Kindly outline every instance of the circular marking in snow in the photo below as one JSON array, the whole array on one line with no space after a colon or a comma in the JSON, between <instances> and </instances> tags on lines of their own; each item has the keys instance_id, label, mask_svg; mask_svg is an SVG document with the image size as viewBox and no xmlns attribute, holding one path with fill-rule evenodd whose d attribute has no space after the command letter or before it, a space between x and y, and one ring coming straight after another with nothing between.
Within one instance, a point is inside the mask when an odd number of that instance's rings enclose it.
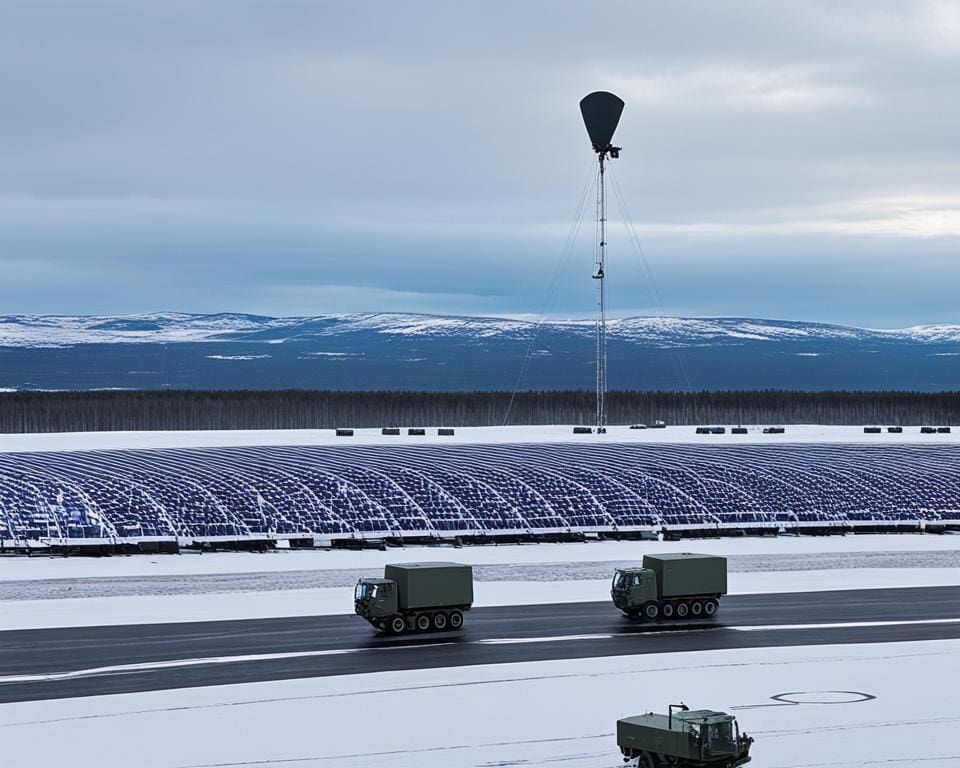
<instances>
[{"instance_id":1,"label":"circular marking in snow","mask_svg":"<svg viewBox=\"0 0 960 768\"><path fill-rule=\"evenodd\" d=\"M877 697L863 692L843 691L811 691L809 692L791 692L774 695L771 699L788 704L841 704L858 703L873 700Z\"/></svg>"}]
</instances>

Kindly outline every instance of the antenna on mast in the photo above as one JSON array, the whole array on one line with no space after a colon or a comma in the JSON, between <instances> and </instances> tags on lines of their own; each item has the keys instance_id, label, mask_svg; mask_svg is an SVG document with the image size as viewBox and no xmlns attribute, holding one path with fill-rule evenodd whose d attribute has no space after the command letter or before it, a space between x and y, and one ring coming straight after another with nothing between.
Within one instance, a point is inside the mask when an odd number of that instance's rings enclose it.
<instances>
[{"instance_id":1,"label":"antenna on mast","mask_svg":"<svg viewBox=\"0 0 960 768\"><path fill-rule=\"evenodd\" d=\"M586 129L594 150L598 154L599 174L597 209L598 239L596 250L596 270L592 276L597 282L596 365L596 426L598 435L606 433L606 419L605 400L607 389L605 267L606 235L605 163L607 158L618 159L621 148L611 144L624 107L624 102L614 94L602 90L589 94L580 101L580 108Z\"/></svg>"}]
</instances>

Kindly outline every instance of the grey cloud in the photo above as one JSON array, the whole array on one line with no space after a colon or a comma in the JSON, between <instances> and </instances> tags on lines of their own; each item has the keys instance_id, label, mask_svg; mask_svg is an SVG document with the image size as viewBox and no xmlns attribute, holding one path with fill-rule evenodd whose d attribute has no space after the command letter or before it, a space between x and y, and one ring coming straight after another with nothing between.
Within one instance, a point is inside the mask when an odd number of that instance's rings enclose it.
<instances>
[{"instance_id":1,"label":"grey cloud","mask_svg":"<svg viewBox=\"0 0 960 768\"><path fill-rule=\"evenodd\" d=\"M495 4L279 2L6 2L0 14L0 95L7 117L0 125L0 275L0 305L11 311L136 311L143 308L300 312L317 296L318 309L537 312L591 157L575 103L594 87L620 88L628 102L618 139L626 148L615 168L663 288L668 310L720 314L771 314L883 325L951 319L950 259L959 241L951 222L960 215L959 108L954 102L960 43L950 3L556 3ZM589 250L589 220L555 310L575 314L590 313ZM610 290L622 309L648 307L640 277L627 260ZM944 199L939 221L913 217L931 233L911 231L896 211L897 200ZM865 231L857 217L893 223Z\"/></svg>"}]
</instances>

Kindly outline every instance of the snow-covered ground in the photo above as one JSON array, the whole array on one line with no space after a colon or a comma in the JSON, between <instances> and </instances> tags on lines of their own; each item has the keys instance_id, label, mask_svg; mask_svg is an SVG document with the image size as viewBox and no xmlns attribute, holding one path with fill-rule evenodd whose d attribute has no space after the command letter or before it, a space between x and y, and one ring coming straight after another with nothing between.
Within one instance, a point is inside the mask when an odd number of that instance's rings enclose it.
<instances>
[{"instance_id":1,"label":"snow-covered ground","mask_svg":"<svg viewBox=\"0 0 960 768\"><path fill-rule=\"evenodd\" d=\"M756 742L752 751L757 768L849 768L880 765L927 766L938 768L960 765L960 689L950 681L948 672L960 668L960 640L909 643L720 651L537 662L308 679L0 705L0 736L4 766L69 765L75 768L126 768L133 760L141 768L223 768L249 766L440 768L489 768L493 766L564 766L568 768L611 768L622 764L614 736L616 719L684 701L693 707L730 710ZM783 694L795 704L770 698Z\"/></svg>"},{"instance_id":2,"label":"snow-covered ground","mask_svg":"<svg viewBox=\"0 0 960 768\"><path fill-rule=\"evenodd\" d=\"M3 558L0 567L0 629L263 618L349 613L352 607L352 585L359 575L378 575L386 562L451 559L477 566L476 606L607 600L610 577L616 564L642 561L643 554L687 550L724 555L730 558L729 588L732 593L784 592L922 586L960 585L960 536L903 535L832 537L786 537L774 539L719 539L690 542L603 542L484 547L410 547L386 551L278 551L262 554L236 553L98 558Z\"/></svg>"},{"instance_id":3,"label":"snow-covered ground","mask_svg":"<svg viewBox=\"0 0 960 768\"><path fill-rule=\"evenodd\" d=\"M353 587L195 594L19 600L0 601L0 630L40 628L244 619L343 614L352 612ZM942 568L901 570L889 568L823 571L730 573L730 594L821 591L848 589L892 589L905 587L960 586L960 568ZM596 601L609 600L610 580L606 579L551 582L475 582L475 607Z\"/></svg>"},{"instance_id":4,"label":"snow-covered ground","mask_svg":"<svg viewBox=\"0 0 960 768\"><path fill-rule=\"evenodd\" d=\"M960 432L922 435L918 426L905 426L902 434L865 434L860 426L787 425L783 434L763 434L763 426L749 426L747 435L731 435L729 427L724 435L697 435L694 426L670 426L660 429L631 429L627 426L610 426L606 435L574 434L570 425L549 426L459 427L453 436L438 437L436 427L429 427L425 436L384 436L379 429L355 429L353 437L337 437L334 430L265 430L118 432L97 432L0 435L0 452L251 446L358 445L488 444L554 442L597 443L690 443L713 445L813 443L938 444L954 444L960 441Z\"/></svg>"},{"instance_id":5,"label":"snow-covered ground","mask_svg":"<svg viewBox=\"0 0 960 768\"><path fill-rule=\"evenodd\" d=\"M386 563L428 560L453 560L474 565L540 564L586 562L625 562L642 560L643 555L667 552L690 551L729 556L776 555L810 555L813 561L817 556L844 553L915 552L943 552L960 550L960 535L883 534L821 537L799 536L707 539L676 542L640 541L604 541L580 543L471 546L460 548L449 546L391 548L384 552L376 550L278 550L266 553L226 553L147 556L137 555L102 558L72 557L0 557L0 581L97 577L172 576L359 568L378 570Z\"/></svg>"},{"instance_id":6,"label":"snow-covered ground","mask_svg":"<svg viewBox=\"0 0 960 768\"><path fill-rule=\"evenodd\" d=\"M492 768L496 766L606 768L621 765L614 737L615 719L679 702L733 711L756 741L753 765L765 768L841 768L882 765L960 766L960 692L950 681L960 665L960 640L914 643L735 650L525 663L318 678L0 705L0 765L60 765L126 768L133 758L143 768L317 767L358 768L382 764L397 768ZM938 562L960 550L960 536L887 535L818 538L726 539L685 542L604 542L461 548L407 548L387 551L278 551L273 553L87 558L0 558L0 585L28 591L54 579L83 588L99 581L221 579L228 591L236 576L291 577L307 572L335 575L357 570L378 573L385 562L450 558L483 567L546 570L639 561L645 553L690 550L728 555L735 567L761 562L762 570L730 570L731 593L960 585L960 567L865 567L882 555L888 563ZM15 600L0 603L0 629L311 615L350 612L351 587ZM567 578L558 580L476 581L477 606L608 599L609 580ZM786 704L770 699L780 693L801 704Z\"/></svg>"}]
</instances>

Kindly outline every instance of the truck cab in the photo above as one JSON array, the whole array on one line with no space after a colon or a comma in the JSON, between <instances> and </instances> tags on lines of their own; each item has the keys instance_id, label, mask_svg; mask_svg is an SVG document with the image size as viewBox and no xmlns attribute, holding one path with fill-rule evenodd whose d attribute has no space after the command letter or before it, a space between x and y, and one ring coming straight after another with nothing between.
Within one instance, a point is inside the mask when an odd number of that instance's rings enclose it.
<instances>
[{"instance_id":1,"label":"truck cab","mask_svg":"<svg viewBox=\"0 0 960 768\"><path fill-rule=\"evenodd\" d=\"M397 613L398 609L398 591L396 582L389 579L368 578L358 580L354 597L355 613L370 621L385 619Z\"/></svg>"},{"instance_id":2,"label":"truck cab","mask_svg":"<svg viewBox=\"0 0 960 768\"><path fill-rule=\"evenodd\" d=\"M675 715L692 727L700 752L700 757L706 761L746 756L748 749L744 749L744 737L741 737L735 717L728 714L706 711L680 713Z\"/></svg>"},{"instance_id":3,"label":"truck cab","mask_svg":"<svg viewBox=\"0 0 960 768\"><path fill-rule=\"evenodd\" d=\"M645 604L651 601L655 603L658 599L658 595L656 574L652 570L644 568L616 569L611 586L611 596L616 607L628 615L635 613L639 614Z\"/></svg>"}]
</instances>

